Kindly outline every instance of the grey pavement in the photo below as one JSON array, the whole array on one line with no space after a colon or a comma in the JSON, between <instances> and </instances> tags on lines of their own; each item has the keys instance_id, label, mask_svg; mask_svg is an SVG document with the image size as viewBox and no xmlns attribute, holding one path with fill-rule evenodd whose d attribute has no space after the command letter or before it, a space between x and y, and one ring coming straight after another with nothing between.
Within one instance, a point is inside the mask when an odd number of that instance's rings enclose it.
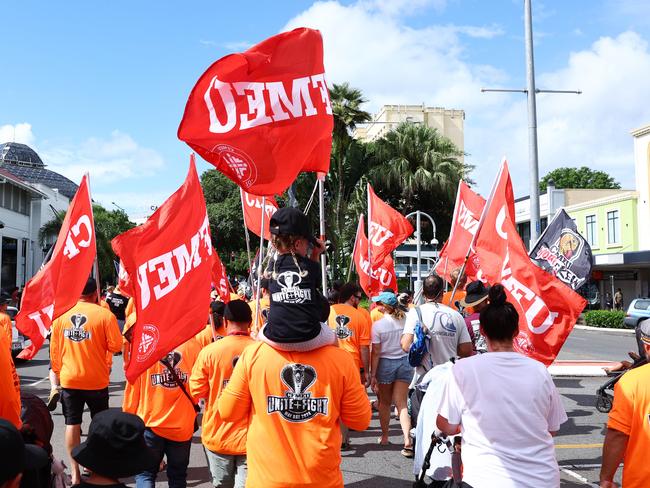
<instances>
[{"instance_id":1,"label":"grey pavement","mask_svg":"<svg viewBox=\"0 0 650 488\"><path fill-rule=\"evenodd\" d=\"M557 447L557 456L560 464L563 488L574 488L597 485L603 436L606 415L599 413L595 408L595 390L607 379L603 378L557 378L555 382L562 396L569 419L562 427L555 440ZM410 487L412 479L412 461L401 456L401 437L398 422L392 420L390 446L383 447L375 444L380 431L377 416L374 412L371 425L367 431L351 433L352 448L342 454L342 469L346 486L361 488ZM634 340L632 335L616 332L588 331L575 329L568 339L560 355L560 359L619 360L624 358L628 350L634 350ZM45 399L49 391L47 376L49 362L47 346L42 349L34 360L17 364L23 390L35 393ZM198 434L194 436L188 476L188 487L210 487L209 474ZM125 385L121 357L115 357L109 390L111 407L121 407L122 393ZM55 426L53 440L54 452L57 457L66 459L63 437L64 425L60 405L53 415ZM89 424L90 419L87 411L84 416L84 431ZM156 485L167 486L162 475Z\"/></svg>"}]
</instances>

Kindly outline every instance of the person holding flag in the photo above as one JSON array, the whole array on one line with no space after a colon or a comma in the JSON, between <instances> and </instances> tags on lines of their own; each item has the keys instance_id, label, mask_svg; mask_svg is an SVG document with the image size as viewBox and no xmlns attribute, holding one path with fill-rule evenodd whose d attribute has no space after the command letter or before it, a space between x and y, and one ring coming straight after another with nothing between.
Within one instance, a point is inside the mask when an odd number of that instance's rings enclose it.
<instances>
[{"instance_id":1,"label":"person holding flag","mask_svg":"<svg viewBox=\"0 0 650 488\"><path fill-rule=\"evenodd\" d=\"M61 399L66 426L65 435L66 448L69 454L79 443L84 405L88 406L92 417L99 412L108 408L109 397L108 388L112 354L121 351L122 340L116 318L110 311L98 305L97 284L94 278L89 278L77 304L53 322L50 343L51 367L61 386ZM81 482L79 466L70 456L72 484Z\"/></svg>"}]
</instances>

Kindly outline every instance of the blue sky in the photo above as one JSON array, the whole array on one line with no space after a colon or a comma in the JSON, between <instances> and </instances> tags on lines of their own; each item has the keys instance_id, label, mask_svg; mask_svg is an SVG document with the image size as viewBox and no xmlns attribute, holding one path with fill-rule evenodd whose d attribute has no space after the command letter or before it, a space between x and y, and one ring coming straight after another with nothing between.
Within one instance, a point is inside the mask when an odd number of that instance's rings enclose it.
<instances>
[{"instance_id":1,"label":"blue sky","mask_svg":"<svg viewBox=\"0 0 650 488\"><path fill-rule=\"evenodd\" d=\"M303 25L322 29L329 83L349 81L366 95L370 112L384 103L422 103L466 110L465 147L480 191L487 194L499 159L505 154L511 163L516 195L526 194L527 140L524 95L480 94L481 86L524 87L525 79L523 35L523 0L373 0L317 2L277 1L247 2L114 1L110 2L3 2L3 30L0 45L3 73L0 83L0 139L25 142L37 149L49 167L76 180L88 168L95 198L110 208L113 200L135 217L143 216L151 205L158 205L181 183L187 168L189 149L175 134L190 90L202 72L215 60L286 29ZM560 165L584 165L609 171L626 187L634 187L630 129L650 123L650 50L650 3L643 0L533 0L537 78L539 88L582 89L584 95L545 95L538 98L540 137L540 175Z\"/></svg>"}]
</instances>

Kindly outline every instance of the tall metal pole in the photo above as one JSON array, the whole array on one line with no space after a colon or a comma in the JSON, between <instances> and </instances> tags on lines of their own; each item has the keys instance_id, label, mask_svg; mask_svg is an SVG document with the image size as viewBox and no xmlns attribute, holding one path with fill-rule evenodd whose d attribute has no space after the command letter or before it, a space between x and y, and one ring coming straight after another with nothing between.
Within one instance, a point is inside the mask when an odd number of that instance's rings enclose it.
<instances>
[{"instance_id":1,"label":"tall metal pole","mask_svg":"<svg viewBox=\"0 0 650 488\"><path fill-rule=\"evenodd\" d=\"M529 167L530 189L530 246L537 241L540 230L539 178L538 159L537 129L536 96L533 45L531 0L524 0L526 65L527 83L528 119L529 147Z\"/></svg>"},{"instance_id":2,"label":"tall metal pole","mask_svg":"<svg viewBox=\"0 0 650 488\"><path fill-rule=\"evenodd\" d=\"M367 187L367 199L368 221L367 225L368 251L368 274L371 279L372 277L372 273L373 269L372 265L371 240L371 218L372 220L371 204L370 185L368 182Z\"/></svg>"},{"instance_id":3,"label":"tall metal pole","mask_svg":"<svg viewBox=\"0 0 650 488\"><path fill-rule=\"evenodd\" d=\"M261 282L263 270L264 256L264 240L265 218L266 214L265 210L266 204L266 199L265 195L262 199L262 207L260 231L259 265L257 271L256 298L256 311L254 319L254 329L259 330L260 323L259 325L261 293Z\"/></svg>"},{"instance_id":4,"label":"tall metal pole","mask_svg":"<svg viewBox=\"0 0 650 488\"><path fill-rule=\"evenodd\" d=\"M324 193L324 181L325 175L318 174L319 205L319 224L320 238L324 243L326 238L325 231L325 216ZM322 292L325 297L327 294L327 278L326 255L324 251L320 256L321 264Z\"/></svg>"},{"instance_id":5,"label":"tall metal pole","mask_svg":"<svg viewBox=\"0 0 650 488\"><path fill-rule=\"evenodd\" d=\"M418 210L416 213L416 222L417 244L417 260L416 267L417 265L416 280L414 290L414 297L421 296L422 285L421 276L421 212Z\"/></svg>"}]
</instances>

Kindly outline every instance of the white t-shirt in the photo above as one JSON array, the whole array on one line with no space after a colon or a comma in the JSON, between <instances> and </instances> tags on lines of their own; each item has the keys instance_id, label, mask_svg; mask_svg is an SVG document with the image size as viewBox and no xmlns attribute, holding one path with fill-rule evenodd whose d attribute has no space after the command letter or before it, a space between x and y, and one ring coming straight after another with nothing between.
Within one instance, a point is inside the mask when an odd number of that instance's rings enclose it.
<instances>
[{"instance_id":1,"label":"white t-shirt","mask_svg":"<svg viewBox=\"0 0 650 488\"><path fill-rule=\"evenodd\" d=\"M390 315L386 314L372 325L371 338L372 344L381 344L379 358L398 359L406 356L409 354L403 351L401 347L400 341L405 322L405 318L399 320Z\"/></svg>"},{"instance_id":2,"label":"white t-shirt","mask_svg":"<svg viewBox=\"0 0 650 488\"><path fill-rule=\"evenodd\" d=\"M458 345L472 342L463 317L455 310L443 304L429 302L420 306L423 324L429 331L428 351L422 359L421 365L417 367L411 387L419 383L424 374L435 366L448 362L452 357L456 357ZM407 314L403 334L414 334L416 324L419 320L416 309L412 307Z\"/></svg>"},{"instance_id":3,"label":"white t-shirt","mask_svg":"<svg viewBox=\"0 0 650 488\"><path fill-rule=\"evenodd\" d=\"M556 488L560 486L559 468L556 460L553 440L549 432L558 430L567 417L559 395L549 373L543 364L515 352L493 352L462 359L453 366L452 373L442 397L438 412L452 424L461 424L463 472L463 480L475 488Z\"/></svg>"}]
</instances>

